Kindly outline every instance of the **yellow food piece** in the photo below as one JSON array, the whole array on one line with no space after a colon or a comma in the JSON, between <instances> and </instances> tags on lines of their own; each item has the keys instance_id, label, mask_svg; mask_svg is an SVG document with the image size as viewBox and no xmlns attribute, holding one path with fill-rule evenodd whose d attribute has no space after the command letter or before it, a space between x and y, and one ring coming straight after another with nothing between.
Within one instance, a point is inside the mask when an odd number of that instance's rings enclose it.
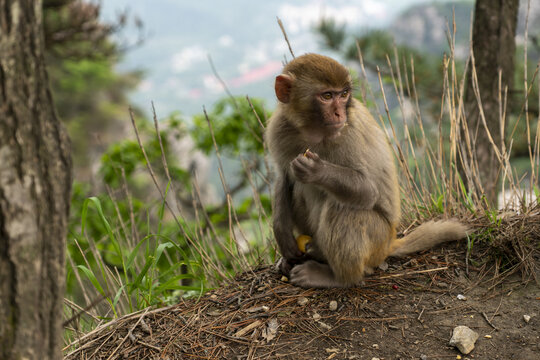
<instances>
[{"instance_id":1,"label":"yellow food piece","mask_svg":"<svg viewBox=\"0 0 540 360\"><path fill-rule=\"evenodd\" d=\"M303 154L304 157L307 157L307 154L310 150L308 147ZM306 235L299 235L302 236L308 236Z\"/></svg>"},{"instance_id":2,"label":"yellow food piece","mask_svg":"<svg viewBox=\"0 0 540 360\"><path fill-rule=\"evenodd\" d=\"M297 245L299 250L303 253L307 252L306 251L306 245L310 242L312 238L310 236L306 235L299 235L296 239Z\"/></svg>"}]
</instances>

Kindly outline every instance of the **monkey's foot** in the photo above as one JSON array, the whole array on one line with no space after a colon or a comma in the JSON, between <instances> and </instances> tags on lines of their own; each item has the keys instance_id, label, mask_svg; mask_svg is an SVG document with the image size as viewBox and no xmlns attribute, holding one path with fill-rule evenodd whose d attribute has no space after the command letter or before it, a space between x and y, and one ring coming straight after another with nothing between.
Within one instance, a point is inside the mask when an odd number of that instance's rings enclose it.
<instances>
[{"instance_id":1,"label":"monkey's foot","mask_svg":"<svg viewBox=\"0 0 540 360\"><path fill-rule=\"evenodd\" d=\"M342 287L348 287L336 279L329 265L320 263L312 260L307 261L307 262L294 266L290 272L290 280L292 284L306 288L319 288Z\"/></svg>"},{"instance_id":2,"label":"monkey's foot","mask_svg":"<svg viewBox=\"0 0 540 360\"><path fill-rule=\"evenodd\" d=\"M283 275L289 277L292 266L285 258L282 257L278 259L274 265L274 269L279 272Z\"/></svg>"}]
</instances>

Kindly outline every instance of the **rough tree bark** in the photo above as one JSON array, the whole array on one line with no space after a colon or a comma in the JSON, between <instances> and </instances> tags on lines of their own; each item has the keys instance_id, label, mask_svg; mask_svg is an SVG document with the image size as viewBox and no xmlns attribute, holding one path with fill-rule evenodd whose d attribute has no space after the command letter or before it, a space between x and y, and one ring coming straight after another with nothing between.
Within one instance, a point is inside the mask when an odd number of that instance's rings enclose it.
<instances>
[{"instance_id":1,"label":"rough tree bark","mask_svg":"<svg viewBox=\"0 0 540 360\"><path fill-rule=\"evenodd\" d=\"M54 110L46 70L44 64L42 18L42 2L34 0L0 0L0 275L0 359L60 359L62 340L62 307L64 285L65 240L71 188L71 164L68 138Z\"/></svg>"},{"instance_id":2,"label":"rough tree bark","mask_svg":"<svg viewBox=\"0 0 540 360\"><path fill-rule=\"evenodd\" d=\"M505 88L511 89L513 83L516 27L519 4L519 0L476 0L472 40L476 71L478 78L478 88L487 125L494 142L501 149L502 135L505 129L501 129L499 105L499 69L502 74L501 88L503 93ZM473 90L472 78L468 83L466 94L466 104L467 122L475 155L478 163L479 178L488 201L492 204L496 204L498 189L498 176L500 167L492 145L488 139L487 133L481 119L477 99Z\"/></svg>"}]
</instances>

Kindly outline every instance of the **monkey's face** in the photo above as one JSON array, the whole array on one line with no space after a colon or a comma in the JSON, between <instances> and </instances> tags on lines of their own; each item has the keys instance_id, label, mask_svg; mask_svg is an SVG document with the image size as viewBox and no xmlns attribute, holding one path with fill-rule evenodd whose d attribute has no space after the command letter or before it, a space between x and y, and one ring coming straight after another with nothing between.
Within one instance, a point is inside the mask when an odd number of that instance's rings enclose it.
<instances>
[{"instance_id":1,"label":"monkey's face","mask_svg":"<svg viewBox=\"0 0 540 360\"><path fill-rule=\"evenodd\" d=\"M309 54L297 58L289 63L285 68L283 74L276 76L275 89L277 98L283 104L281 108L285 119L297 128L308 143L317 143L325 139L338 137L347 122L347 110L350 105L352 84L350 75L347 69L331 58L313 54Z\"/></svg>"},{"instance_id":2,"label":"monkey's face","mask_svg":"<svg viewBox=\"0 0 540 360\"><path fill-rule=\"evenodd\" d=\"M297 127L302 134L304 139L309 143L318 143L326 139L333 139L341 136L341 131L347 124L347 110L350 104L351 98L351 88L347 85L341 88L331 87L315 87L316 90L309 94L309 98L297 99L293 98L294 106L297 111L296 119L298 119Z\"/></svg>"},{"instance_id":3,"label":"monkey's face","mask_svg":"<svg viewBox=\"0 0 540 360\"><path fill-rule=\"evenodd\" d=\"M340 131L345 125L347 121L347 108L350 98L350 89L346 87L342 89L325 89L314 96L314 99L316 103L316 108L318 108L320 126L325 130L325 132L331 135Z\"/></svg>"}]
</instances>

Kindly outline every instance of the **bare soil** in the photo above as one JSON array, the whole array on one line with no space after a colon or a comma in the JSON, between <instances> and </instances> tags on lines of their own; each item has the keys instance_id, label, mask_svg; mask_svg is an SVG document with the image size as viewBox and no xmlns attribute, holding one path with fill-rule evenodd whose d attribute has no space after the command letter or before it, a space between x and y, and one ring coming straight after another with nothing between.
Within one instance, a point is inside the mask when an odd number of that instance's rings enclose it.
<instances>
[{"instance_id":1,"label":"bare soil","mask_svg":"<svg viewBox=\"0 0 540 360\"><path fill-rule=\"evenodd\" d=\"M501 261L486 255L486 249L479 248L467 259L463 243L449 245L407 258L388 260L388 270L378 270L359 288L318 290L298 288L282 280L280 274L268 266L239 275L234 281L198 299L189 299L171 307L142 311L111 322L84 336L76 346L66 351L66 359L369 359L540 359L540 287L533 277L540 279L538 252L531 254L534 271L525 279L517 272L504 271ZM448 344L453 328L459 325L465 325L477 332L479 337L472 352L466 356ZM330 310L331 301L337 302L337 310ZM527 323L523 315L531 316Z\"/></svg>"}]
</instances>

